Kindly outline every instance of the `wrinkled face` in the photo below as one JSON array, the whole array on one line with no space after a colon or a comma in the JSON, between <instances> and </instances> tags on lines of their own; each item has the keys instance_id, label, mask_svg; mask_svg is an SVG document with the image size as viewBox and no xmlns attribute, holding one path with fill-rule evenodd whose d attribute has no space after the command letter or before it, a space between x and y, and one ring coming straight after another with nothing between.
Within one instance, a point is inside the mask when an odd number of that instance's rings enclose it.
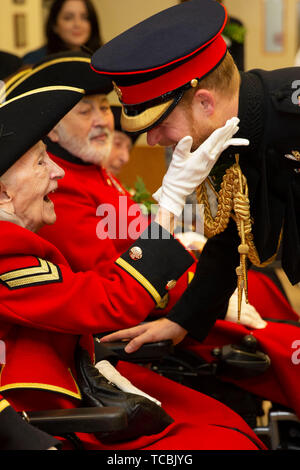
<instances>
[{"instance_id":1,"label":"wrinkled face","mask_svg":"<svg viewBox=\"0 0 300 470\"><path fill-rule=\"evenodd\" d=\"M78 49L88 41L91 33L91 27L86 6L82 0L66 0L61 9L58 15L54 29L54 31L70 49Z\"/></svg>"},{"instance_id":2,"label":"wrinkled face","mask_svg":"<svg viewBox=\"0 0 300 470\"><path fill-rule=\"evenodd\" d=\"M57 181L64 177L64 171L55 163L51 160L46 151L45 145L40 141L23 155L1 178L5 186L7 194L11 199L15 214L20 218L26 228L32 231L36 231L45 224L52 224L56 221L56 216L53 203L49 197L56 190L58 185Z\"/></svg>"},{"instance_id":3,"label":"wrinkled face","mask_svg":"<svg viewBox=\"0 0 300 470\"><path fill-rule=\"evenodd\" d=\"M194 111L193 106L189 107L180 102L169 115L157 126L147 132L147 141L148 145L153 146L157 144L166 147L175 147L182 138L186 136L191 136L193 139L192 151L196 150L202 142L207 139L213 130L208 120L204 119L198 120Z\"/></svg>"},{"instance_id":4,"label":"wrinkled face","mask_svg":"<svg viewBox=\"0 0 300 470\"><path fill-rule=\"evenodd\" d=\"M132 142L130 138L124 133L119 131L114 131L113 138L112 147L111 152L107 160L105 165L107 170L116 175L117 175L125 164L129 161L131 148L132 148Z\"/></svg>"},{"instance_id":5,"label":"wrinkled face","mask_svg":"<svg viewBox=\"0 0 300 470\"><path fill-rule=\"evenodd\" d=\"M83 98L60 122L56 127L56 141L64 148L77 157L86 162L98 165L102 165L109 155L111 150L114 122L113 114L108 101L105 95L91 95ZM49 137L54 140L52 136Z\"/></svg>"}]
</instances>

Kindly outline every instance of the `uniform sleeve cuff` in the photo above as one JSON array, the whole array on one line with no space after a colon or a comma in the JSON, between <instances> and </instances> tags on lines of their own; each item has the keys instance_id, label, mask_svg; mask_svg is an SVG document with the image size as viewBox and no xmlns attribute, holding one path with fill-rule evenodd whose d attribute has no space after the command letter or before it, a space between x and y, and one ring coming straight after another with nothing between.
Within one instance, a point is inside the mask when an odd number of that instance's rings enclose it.
<instances>
[{"instance_id":1,"label":"uniform sleeve cuff","mask_svg":"<svg viewBox=\"0 0 300 470\"><path fill-rule=\"evenodd\" d=\"M138 281L144 287L154 300L156 304L160 303L163 297L169 290L175 286L178 279L193 263L194 259L181 243L173 237L170 233L157 223L153 221L131 247L116 260L116 263Z\"/></svg>"}]
</instances>

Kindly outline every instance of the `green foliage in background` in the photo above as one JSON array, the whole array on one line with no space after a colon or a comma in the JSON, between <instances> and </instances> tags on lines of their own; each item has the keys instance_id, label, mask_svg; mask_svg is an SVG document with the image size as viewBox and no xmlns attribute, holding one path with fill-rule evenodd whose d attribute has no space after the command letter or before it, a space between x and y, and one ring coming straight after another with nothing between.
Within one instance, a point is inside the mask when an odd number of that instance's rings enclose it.
<instances>
[{"instance_id":1,"label":"green foliage in background","mask_svg":"<svg viewBox=\"0 0 300 470\"><path fill-rule=\"evenodd\" d=\"M240 44L244 44L246 31L245 27L234 22L230 22L228 23L227 23L223 31L224 36L226 36L232 40Z\"/></svg>"},{"instance_id":2,"label":"green foliage in background","mask_svg":"<svg viewBox=\"0 0 300 470\"><path fill-rule=\"evenodd\" d=\"M138 176L135 183L133 188L128 189L128 190L132 196L132 199L137 203L141 205L142 212L146 215L151 213L151 208L152 204L156 204L156 203L153 199L151 194L147 189L143 180L140 176ZM153 210L152 208L152 213L154 213Z\"/></svg>"}]
</instances>

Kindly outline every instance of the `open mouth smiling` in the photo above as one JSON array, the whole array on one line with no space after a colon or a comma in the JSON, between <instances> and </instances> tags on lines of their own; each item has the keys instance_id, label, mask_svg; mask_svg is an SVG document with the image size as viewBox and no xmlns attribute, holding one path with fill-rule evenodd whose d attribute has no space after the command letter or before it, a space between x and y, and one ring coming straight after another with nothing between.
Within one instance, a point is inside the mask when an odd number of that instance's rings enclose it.
<instances>
[{"instance_id":1,"label":"open mouth smiling","mask_svg":"<svg viewBox=\"0 0 300 470\"><path fill-rule=\"evenodd\" d=\"M50 191L44 196L43 200L47 203L48 203L52 202L50 198L49 199L49 194L52 193L53 193L57 190L55 189Z\"/></svg>"}]
</instances>

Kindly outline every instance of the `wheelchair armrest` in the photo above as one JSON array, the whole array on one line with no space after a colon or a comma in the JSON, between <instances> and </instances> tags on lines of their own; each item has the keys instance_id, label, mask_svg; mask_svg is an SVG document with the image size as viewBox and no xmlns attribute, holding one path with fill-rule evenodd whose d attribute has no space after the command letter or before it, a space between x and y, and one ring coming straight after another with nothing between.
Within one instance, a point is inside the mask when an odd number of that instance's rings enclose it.
<instances>
[{"instance_id":1,"label":"wheelchair armrest","mask_svg":"<svg viewBox=\"0 0 300 470\"><path fill-rule=\"evenodd\" d=\"M140 349L133 353L128 354L124 350L129 341L126 341L99 343L104 346L109 349L108 350L117 355L120 360L128 362L137 363L143 363L155 361L161 359L165 356L173 353L174 349L173 344L171 340L165 340L156 342L143 344ZM95 342L99 341L99 337L95 337ZM97 363L97 356L96 361Z\"/></svg>"},{"instance_id":2,"label":"wheelchair armrest","mask_svg":"<svg viewBox=\"0 0 300 470\"><path fill-rule=\"evenodd\" d=\"M116 407L93 407L89 408L60 409L56 410L37 411L23 412L19 414L30 424L37 427L47 433L53 435L61 435L78 432L87 433L118 431L127 428L127 415L124 409Z\"/></svg>"}]
</instances>

